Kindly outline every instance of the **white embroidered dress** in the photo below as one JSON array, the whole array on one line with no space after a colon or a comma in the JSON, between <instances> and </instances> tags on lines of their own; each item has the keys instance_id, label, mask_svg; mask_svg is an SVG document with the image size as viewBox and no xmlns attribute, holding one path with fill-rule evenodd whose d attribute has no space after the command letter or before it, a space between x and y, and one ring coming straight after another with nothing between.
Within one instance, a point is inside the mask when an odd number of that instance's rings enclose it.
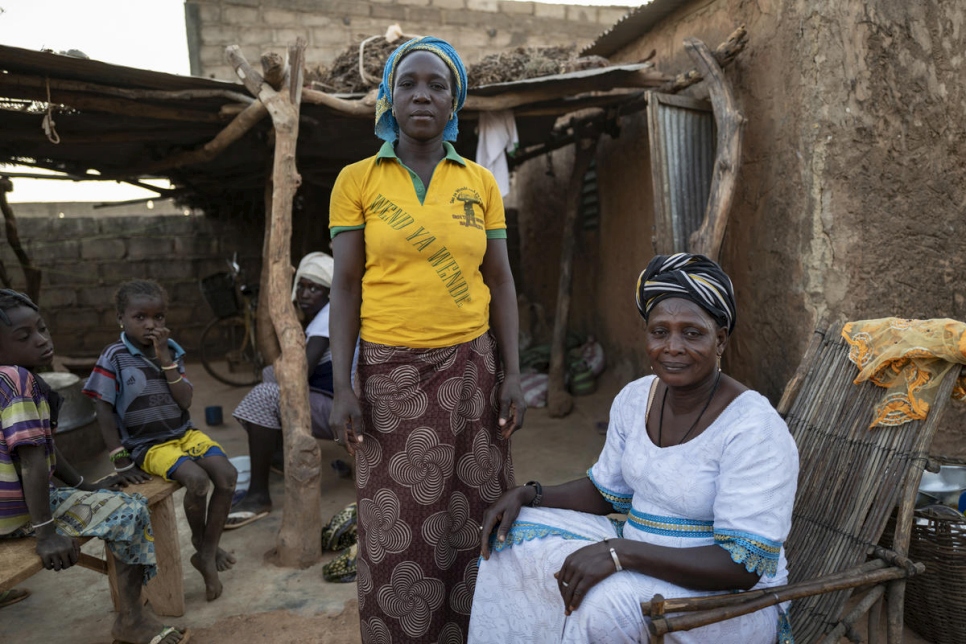
<instances>
[{"instance_id":1,"label":"white embroidered dress","mask_svg":"<svg viewBox=\"0 0 966 644\"><path fill-rule=\"evenodd\" d=\"M655 378L651 375L628 384L614 400L606 442L598 461L587 474L617 512L629 514L626 523L570 510L523 508L505 543L495 550L488 561L481 560L472 608L468 642L554 643L558 642L603 644L647 641L647 628L639 605L660 592L665 598L713 594L691 590L633 571L615 572L591 589L578 609L567 618L554 575L571 552L606 538L624 538L668 547L687 548L717 544L730 552L733 560L762 575L756 589L780 585L788 582L783 543L789 532L798 472L798 450L784 422L763 395L748 390L736 398L702 434L681 445L659 448L649 438L645 425L648 395ZM666 636L666 643L775 643L778 636L779 610L773 607L718 624Z\"/></svg>"}]
</instances>

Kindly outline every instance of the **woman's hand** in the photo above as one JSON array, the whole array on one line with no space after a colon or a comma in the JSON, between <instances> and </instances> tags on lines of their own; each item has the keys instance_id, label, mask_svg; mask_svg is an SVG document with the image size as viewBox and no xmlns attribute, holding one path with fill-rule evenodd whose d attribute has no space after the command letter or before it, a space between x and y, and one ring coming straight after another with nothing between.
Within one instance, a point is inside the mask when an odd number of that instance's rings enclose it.
<instances>
[{"instance_id":1,"label":"woman's hand","mask_svg":"<svg viewBox=\"0 0 966 644\"><path fill-rule=\"evenodd\" d=\"M489 538L498 522L497 539L501 543L505 541L510 528L517 517L521 507L530 503L536 495L536 489L532 486L519 486L502 494L484 513L481 531L481 554L484 559L488 559L490 554Z\"/></svg>"},{"instance_id":2,"label":"woman's hand","mask_svg":"<svg viewBox=\"0 0 966 644\"><path fill-rule=\"evenodd\" d=\"M592 587L616 571L616 567L610 552L611 547L616 547L621 540L615 539L589 545L574 552L566 558L560 570L553 575L557 580L560 593L564 603L566 616L578 609L583 599Z\"/></svg>"},{"instance_id":3,"label":"woman's hand","mask_svg":"<svg viewBox=\"0 0 966 644\"><path fill-rule=\"evenodd\" d=\"M350 456L354 456L356 448L362 443L364 431L362 412L358 398L351 389L342 389L334 394L332 409L329 419L329 425L335 436L335 442L345 448Z\"/></svg>"},{"instance_id":4,"label":"woman's hand","mask_svg":"<svg viewBox=\"0 0 966 644\"><path fill-rule=\"evenodd\" d=\"M507 439L516 431L522 428L526 409L526 404L521 387L520 374L506 374L501 385L499 394L500 406L499 425L502 438Z\"/></svg>"}]
</instances>

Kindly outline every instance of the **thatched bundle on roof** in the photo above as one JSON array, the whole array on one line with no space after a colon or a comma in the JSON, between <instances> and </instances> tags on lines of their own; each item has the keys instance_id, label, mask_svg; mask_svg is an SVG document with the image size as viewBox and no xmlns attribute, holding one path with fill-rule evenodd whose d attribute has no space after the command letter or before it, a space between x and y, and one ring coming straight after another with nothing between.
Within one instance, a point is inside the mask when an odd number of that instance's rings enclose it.
<instances>
[{"instance_id":1,"label":"thatched bundle on roof","mask_svg":"<svg viewBox=\"0 0 966 644\"><path fill-rule=\"evenodd\" d=\"M382 37L364 40L360 45L351 46L338 55L330 68L320 66L313 70L308 71L306 78L313 88L332 93L364 93L378 86L381 79L385 63L393 51L404 41L400 39L391 43ZM363 67L367 78L363 78L360 73L360 48L362 52Z\"/></svg>"},{"instance_id":2,"label":"thatched bundle on roof","mask_svg":"<svg viewBox=\"0 0 966 644\"><path fill-rule=\"evenodd\" d=\"M468 87L474 87L563 73L608 65L608 60L600 57L576 58L576 45L543 47L520 47L513 50L492 54L467 67ZM329 68L320 65L307 71L306 80L313 88L332 93L364 93L378 86L386 60L403 40L398 39L391 43L381 37L367 39L357 46L351 46L341 53ZM362 56L365 78L360 73L360 49Z\"/></svg>"}]
</instances>

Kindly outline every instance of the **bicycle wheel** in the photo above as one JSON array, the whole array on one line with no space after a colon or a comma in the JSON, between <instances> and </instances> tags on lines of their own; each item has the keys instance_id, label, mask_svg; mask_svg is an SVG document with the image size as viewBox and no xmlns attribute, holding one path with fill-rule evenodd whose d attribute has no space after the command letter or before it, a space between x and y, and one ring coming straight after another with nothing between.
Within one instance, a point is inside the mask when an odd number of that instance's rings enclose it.
<instances>
[{"instance_id":1,"label":"bicycle wheel","mask_svg":"<svg viewBox=\"0 0 966 644\"><path fill-rule=\"evenodd\" d=\"M249 386L260 382L262 363L260 355L250 339L243 318L239 316L213 320L204 330L201 337L201 358L203 367L212 377L226 384L236 386Z\"/></svg>"}]
</instances>

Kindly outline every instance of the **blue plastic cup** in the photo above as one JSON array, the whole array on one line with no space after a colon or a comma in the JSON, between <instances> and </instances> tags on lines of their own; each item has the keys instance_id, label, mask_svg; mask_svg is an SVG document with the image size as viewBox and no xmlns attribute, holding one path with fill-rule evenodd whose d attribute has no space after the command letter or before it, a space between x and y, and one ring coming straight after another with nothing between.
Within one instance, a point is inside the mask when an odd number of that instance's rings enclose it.
<instances>
[{"instance_id":1,"label":"blue plastic cup","mask_svg":"<svg viewBox=\"0 0 966 644\"><path fill-rule=\"evenodd\" d=\"M205 408L205 416L206 424L210 426L217 426L223 424L223 412L221 406L209 406Z\"/></svg>"}]
</instances>

